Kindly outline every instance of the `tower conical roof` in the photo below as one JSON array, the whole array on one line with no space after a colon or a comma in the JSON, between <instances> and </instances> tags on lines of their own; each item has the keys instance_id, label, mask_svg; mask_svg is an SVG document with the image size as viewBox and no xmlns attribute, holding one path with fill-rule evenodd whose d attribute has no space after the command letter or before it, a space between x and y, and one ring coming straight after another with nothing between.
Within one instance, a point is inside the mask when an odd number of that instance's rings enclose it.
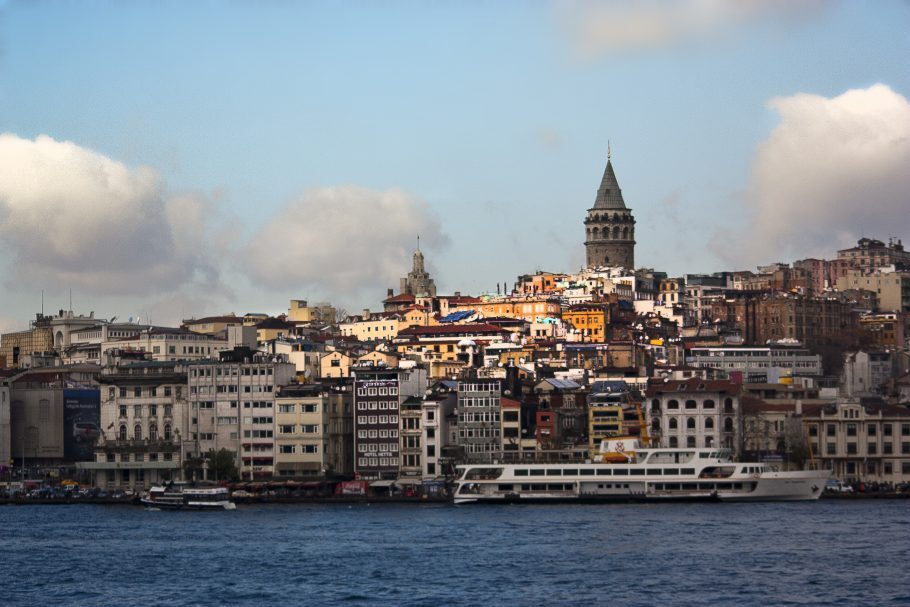
<instances>
[{"instance_id":1,"label":"tower conical roof","mask_svg":"<svg viewBox=\"0 0 910 607\"><path fill-rule=\"evenodd\" d=\"M597 192L594 209L626 209L620 188L613 169L611 160L608 157L608 162L605 169L600 186Z\"/></svg>"}]
</instances>

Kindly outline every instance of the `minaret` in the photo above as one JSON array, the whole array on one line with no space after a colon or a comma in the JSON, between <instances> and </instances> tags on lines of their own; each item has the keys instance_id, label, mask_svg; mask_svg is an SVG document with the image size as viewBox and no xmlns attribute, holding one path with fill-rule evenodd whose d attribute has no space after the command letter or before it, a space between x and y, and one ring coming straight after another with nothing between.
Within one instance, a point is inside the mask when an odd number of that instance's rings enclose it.
<instances>
[{"instance_id":1,"label":"minaret","mask_svg":"<svg viewBox=\"0 0 910 607\"><path fill-rule=\"evenodd\" d=\"M586 237L585 241L586 255L586 268L606 266L614 267L618 266L634 270L634 247L635 243L634 232L635 221L631 211L626 206L612 166L611 150L608 142L608 161L595 200L594 206L588 210L585 222Z\"/></svg>"}]
</instances>

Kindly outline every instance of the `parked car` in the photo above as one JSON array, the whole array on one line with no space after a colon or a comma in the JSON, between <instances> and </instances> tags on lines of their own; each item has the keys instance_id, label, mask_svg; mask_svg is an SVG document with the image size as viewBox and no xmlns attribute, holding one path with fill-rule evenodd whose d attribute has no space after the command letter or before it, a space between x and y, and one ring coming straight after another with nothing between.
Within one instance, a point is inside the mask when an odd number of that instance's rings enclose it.
<instances>
[{"instance_id":1,"label":"parked car","mask_svg":"<svg viewBox=\"0 0 910 607\"><path fill-rule=\"evenodd\" d=\"M849 485L843 483L837 479L829 479L826 484L825 490L827 491L841 493L852 493L854 492L853 488Z\"/></svg>"}]
</instances>

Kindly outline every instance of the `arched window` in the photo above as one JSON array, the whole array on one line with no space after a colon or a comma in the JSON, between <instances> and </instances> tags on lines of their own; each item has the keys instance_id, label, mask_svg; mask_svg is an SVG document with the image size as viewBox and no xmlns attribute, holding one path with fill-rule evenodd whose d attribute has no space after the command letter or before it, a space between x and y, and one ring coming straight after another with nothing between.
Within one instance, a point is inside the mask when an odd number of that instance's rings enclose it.
<instances>
[{"instance_id":1,"label":"arched window","mask_svg":"<svg viewBox=\"0 0 910 607\"><path fill-rule=\"evenodd\" d=\"M694 410L697 408L697 404L695 400L687 400L685 403L685 408L688 410Z\"/></svg>"},{"instance_id":2,"label":"arched window","mask_svg":"<svg viewBox=\"0 0 910 607\"><path fill-rule=\"evenodd\" d=\"M594 227L592 231L593 237L594 240L598 239L599 235L599 229L598 227Z\"/></svg>"},{"instance_id":3,"label":"arched window","mask_svg":"<svg viewBox=\"0 0 910 607\"><path fill-rule=\"evenodd\" d=\"M706 430L709 430L714 428L714 422L713 418L709 417L705 419L704 425Z\"/></svg>"},{"instance_id":4,"label":"arched window","mask_svg":"<svg viewBox=\"0 0 910 607\"><path fill-rule=\"evenodd\" d=\"M652 433L660 433L661 429L660 419L656 417L652 420L652 424L651 429Z\"/></svg>"},{"instance_id":5,"label":"arched window","mask_svg":"<svg viewBox=\"0 0 910 607\"><path fill-rule=\"evenodd\" d=\"M622 232L622 236L623 240L628 240L629 238L629 230L628 226L627 226L623 228Z\"/></svg>"},{"instance_id":6,"label":"arched window","mask_svg":"<svg viewBox=\"0 0 910 607\"><path fill-rule=\"evenodd\" d=\"M669 439L669 447L672 448L677 448L678 446L678 441L677 437L673 436L672 435Z\"/></svg>"},{"instance_id":7,"label":"arched window","mask_svg":"<svg viewBox=\"0 0 910 607\"><path fill-rule=\"evenodd\" d=\"M696 423L694 418L691 417L686 420L687 429L695 429L696 427Z\"/></svg>"},{"instance_id":8,"label":"arched window","mask_svg":"<svg viewBox=\"0 0 910 607\"><path fill-rule=\"evenodd\" d=\"M714 446L713 443L713 437L711 436L706 436L705 439L705 447L710 448Z\"/></svg>"},{"instance_id":9,"label":"arched window","mask_svg":"<svg viewBox=\"0 0 910 607\"><path fill-rule=\"evenodd\" d=\"M729 418L725 418L724 423L724 431L727 432L732 432L733 430L733 419L728 417Z\"/></svg>"},{"instance_id":10,"label":"arched window","mask_svg":"<svg viewBox=\"0 0 910 607\"><path fill-rule=\"evenodd\" d=\"M674 430L678 429L678 422L676 418L674 417L675 418L670 418L669 423L669 429Z\"/></svg>"},{"instance_id":11,"label":"arched window","mask_svg":"<svg viewBox=\"0 0 910 607\"><path fill-rule=\"evenodd\" d=\"M652 410L653 411L660 411L660 400L656 398L652 400L651 406Z\"/></svg>"},{"instance_id":12,"label":"arched window","mask_svg":"<svg viewBox=\"0 0 910 607\"><path fill-rule=\"evenodd\" d=\"M157 440L158 437L157 426L156 424L152 423L149 428L149 439L152 440Z\"/></svg>"},{"instance_id":13,"label":"arched window","mask_svg":"<svg viewBox=\"0 0 910 607\"><path fill-rule=\"evenodd\" d=\"M694 436L688 436L687 439L687 448L694 448L696 445L696 441Z\"/></svg>"},{"instance_id":14,"label":"arched window","mask_svg":"<svg viewBox=\"0 0 910 607\"><path fill-rule=\"evenodd\" d=\"M668 409L679 409L679 404L677 400L673 399L672 399L668 401L667 406Z\"/></svg>"},{"instance_id":15,"label":"arched window","mask_svg":"<svg viewBox=\"0 0 910 607\"><path fill-rule=\"evenodd\" d=\"M171 425L169 424L165 424L164 429L164 439L167 440L171 440Z\"/></svg>"},{"instance_id":16,"label":"arched window","mask_svg":"<svg viewBox=\"0 0 910 607\"><path fill-rule=\"evenodd\" d=\"M121 440L127 440L128 436L127 426L125 424L121 424L119 427L118 438Z\"/></svg>"},{"instance_id":17,"label":"arched window","mask_svg":"<svg viewBox=\"0 0 910 607\"><path fill-rule=\"evenodd\" d=\"M727 412L733 412L733 399L731 398L726 398L724 402L724 411Z\"/></svg>"},{"instance_id":18,"label":"arched window","mask_svg":"<svg viewBox=\"0 0 910 607\"><path fill-rule=\"evenodd\" d=\"M714 409L715 407L715 403L712 399L708 399L703 402L703 408L706 409Z\"/></svg>"},{"instance_id":19,"label":"arched window","mask_svg":"<svg viewBox=\"0 0 910 607\"><path fill-rule=\"evenodd\" d=\"M612 232L612 238L615 239L619 239L620 234L620 230L619 226L614 226Z\"/></svg>"},{"instance_id":20,"label":"arched window","mask_svg":"<svg viewBox=\"0 0 910 607\"><path fill-rule=\"evenodd\" d=\"M134 434L133 438L136 440L141 440L142 438L142 428L140 424L136 424L134 427Z\"/></svg>"}]
</instances>

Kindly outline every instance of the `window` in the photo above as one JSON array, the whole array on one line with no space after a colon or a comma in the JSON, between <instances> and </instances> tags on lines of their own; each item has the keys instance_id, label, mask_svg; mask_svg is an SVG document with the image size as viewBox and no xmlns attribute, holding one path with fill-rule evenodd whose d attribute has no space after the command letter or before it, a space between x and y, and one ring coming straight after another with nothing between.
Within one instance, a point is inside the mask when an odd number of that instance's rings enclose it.
<instances>
[{"instance_id":1,"label":"window","mask_svg":"<svg viewBox=\"0 0 910 607\"><path fill-rule=\"evenodd\" d=\"M296 445L280 445L279 450L280 453L285 454L291 454L295 453L296 449Z\"/></svg>"},{"instance_id":2,"label":"window","mask_svg":"<svg viewBox=\"0 0 910 607\"><path fill-rule=\"evenodd\" d=\"M164 439L167 440L171 440L171 425L169 424L165 424L164 429Z\"/></svg>"},{"instance_id":3,"label":"window","mask_svg":"<svg viewBox=\"0 0 910 607\"><path fill-rule=\"evenodd\" d=\"M690 417L686 420L687 429L695 429L696 427L695 419Z\"/></svg>"},{"instance_id":4,"label":"window","mask_svg":"<svg viewBox=\"0 0 910 607\"><path fill-rule=\"evenodd\" d=\"M141 397L141 387L137 387L135 388L134 389L134 397Z\"/></svg>"},{"instance_id":5,"label":"window","mask_svg":"<svg viewBox=\"0 0 910 607\"><path fill-rule=\"evenodd\" d=\"M828 423L826 429L827 436L831 437L836 436L836 425L831 423Z\"/></svg>"},{"instance_id":6,"label":"window","mask_svg":"<svg viewBox=\"0 0 910 607\"><path fill-rule=\"evenodd\" d=\"M119 440L127 440L127 427L124 423L119 426L118 436Z\"/></svg>"},{"instance_id":7,"label":"window","mask_svg":"<svg viewBox=\"0 0 910 607\"><path fill-rule=\"evenodd\" d=\"M142 428L140 424L136 424L134 427L134 434L133 436L134 440L141 440L142 438Z\"/></svg>"}]
</instances>

